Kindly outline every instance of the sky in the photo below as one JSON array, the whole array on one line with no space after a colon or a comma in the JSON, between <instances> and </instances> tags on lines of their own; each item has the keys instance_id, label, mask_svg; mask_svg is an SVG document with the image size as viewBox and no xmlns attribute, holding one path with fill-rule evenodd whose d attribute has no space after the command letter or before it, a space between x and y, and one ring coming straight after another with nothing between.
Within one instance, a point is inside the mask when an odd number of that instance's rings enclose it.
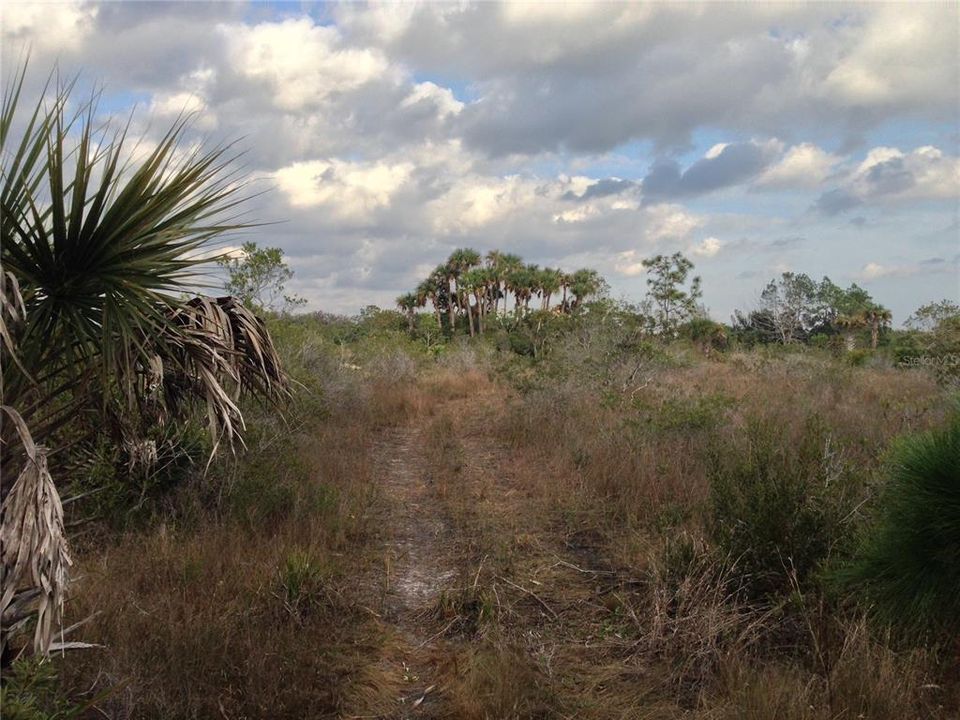
<instances>
[{"instance_id":1,"label":"sky","mask_svg":"<svg viewBox=\"0 0 960 720\"><path fill-rule=\"evenodd\" d=\"M351 314L370 303L389 307L457 247L514 252L543 266L598 269L616 297L638 302L647 291L642 259L660 253L685 252L703 279L704 301L714 319L728 320L733 310L754 308L765 283L786 270L863 286L901 322L921 304L945 298L960 300L960 9L958 3L862 4L411 3L371 4L144 2L4 2L0 3L0 69L7 80L28 48L34 89L56 65L64 76L80 75L80 88L102 88L101 113L125 121L148 140L157 137L184 110L194 113L191 132L211 143L239 140L243 165L261 194L250 201L251 216L266 224L232 239L282 247L296 275L288 288L308 300L308 309Z\"/></svg>"}]
</instances>

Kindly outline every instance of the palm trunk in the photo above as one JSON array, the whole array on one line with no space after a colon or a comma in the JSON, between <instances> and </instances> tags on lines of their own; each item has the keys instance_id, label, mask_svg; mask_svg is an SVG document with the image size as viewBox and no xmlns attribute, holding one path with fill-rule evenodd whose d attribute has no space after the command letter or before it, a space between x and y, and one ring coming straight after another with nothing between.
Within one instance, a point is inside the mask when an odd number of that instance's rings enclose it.
<instances>
[{"instance_id":1,"label":"palm trunk","mask_svg":"<svg viewBox=\"0 0 960 720\"><path fill-rule=\"evenodd\" d=\"M562 299L561 308L563 312L568 312L567 301L567 287L565 284L563 287L563 294Z\"/></svg>"},{"instance_id":2,"label":"palm trunk","mask_svg":"<svg viewBox=\"0 0 960 720\"><path fill-rule=\"evenodd\" d=\"M438 327L438 329L442 329L442 325L440 311L437 302L437 295L433 294L431 297L431 301L433 305L434 311L435 316Z\"/></svg>"},{"instance_id":3,"label":"palm trunk","mask_svg":"<svg viewBox=\"0 0 960 720\"><path fill-rule=\"evenodd\" d=\"M454 299L455 297L453 287L453 277L447 277L448 291L448 316L451 332L455 330L455 320Z\"/></svg>"},{"instance_id":4,"label":"palm trunk","mask_svg":"<svg viewBox=\"0 0 960 720\"><path fill-rule=\"evenodd\" d=\"M472 337L475 335L475 331L473 319L473 314L470 305L469 294L465 294L465 309L467 314L469 327L470 336Z\"/></svg>"},{"instance_id":5,"label":"palm trunk","mask_svg":"<svg viewBox=\"0 0 960 720\"><path fill-rule=\"evenodd\" d=\"M478 312L478 332L482 335L484 331L484 307L479 290L478 290L475 295L476 296Z\"/></svg>"},{"instance_id":6,"label":"palm trunk","mask_svg":"<svg viewBox=\"0 0 960 720\"><path fill-rule=\"evenodd\" d=\"M879 322L875 320L871 326L871 347L874 351L877 349L879 336Z\"/></svg>"}]
</instances>

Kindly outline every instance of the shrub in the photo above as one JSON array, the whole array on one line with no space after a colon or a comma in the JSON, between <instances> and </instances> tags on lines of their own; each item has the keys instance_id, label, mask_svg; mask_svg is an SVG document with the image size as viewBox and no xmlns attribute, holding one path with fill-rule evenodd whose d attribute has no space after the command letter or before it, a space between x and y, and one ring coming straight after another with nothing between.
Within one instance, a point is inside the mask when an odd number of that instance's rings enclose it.
<instances>
[{"instance_id":1,"label":"shrub","mask_svg":"<svg viewBox=\"0 0 960 720\"><path fill-rule=\"evenodd\" d=\"M59 686L60 682L54 665L49 659L33 656L22 658L14 662L10 668L4 671L3 683L0 687L0 706L3 712L3 717L8 720L64 720L81 716L86 708L75 704L65 697Z\"/></svg>"},{"instance_id":2,"label":"shrub","mask_svg":"<svg viewBox=\"0 0 960 720\"><path fill-rule=\"evenodd\" d=\"M804 423L797 435L771 418L752 418L742 434L746 447L716 444L711 451L710 470L712 509L710 524L714 540L734 561L744 577L751 595L758 597L790 590L792 576L801 582L826 558L832 546L841 536L841 519L846 513L841 497L847 470L826 458L827 436L821 423L813 418Z\"/></svg>"},{"instance_id":3,"label":"shrub","mask_svg":"<svg viewBox=\"0 0 960 720\"><path fill-rule=\"evenodd\" d=\"M960 628L960 462L960 405L959 401L946 426L940 430L906 437L893 449L888 468L888 481L880 497L878 516L863 536L853 559L836 572L838 581L856 590L872 611L884 620L916 632L939 631L955 637Z\"/></svg>"},{"instance_id":4,"label":"shrub","mask_svg":"<svg viewBox=\"0 0 960 720\"><path fill-rule=\"evenodd\" d=\"M849 351L843 358L847 364L853 367L861 367L866 366L873 354L870 350L861 348Z\"/></svg>"}]
</instances>

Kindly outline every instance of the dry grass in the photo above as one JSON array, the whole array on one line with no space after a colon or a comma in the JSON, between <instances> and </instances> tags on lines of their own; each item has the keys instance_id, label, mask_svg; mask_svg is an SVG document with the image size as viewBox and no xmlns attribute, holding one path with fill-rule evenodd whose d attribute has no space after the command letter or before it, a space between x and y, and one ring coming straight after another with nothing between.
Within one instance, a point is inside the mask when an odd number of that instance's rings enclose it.
<instances>
[{"instance_id":1,"label":"dry grass","mask_svg":"<svg viewBox=\"0 0 960 720\"><path fill-rule=\"evenodd\" d=\"M817 458L830 478L835 467L855 467L854 500L870 495L873 470L891 437L936 423L943 404L937 389L918 375L822 366L815 360L768 361L751 357L654 370L645 388L614 393L574 379L549 381L533 392L514 393L492 377L481 357L463 353L417 371L402 357L389 357L358 372L343 371L327 381L330 415L283 452L299 456L302 469L269 454L262 465L276 470L281 512L265 512L271 485L253 484L235 510L192 525L165 524L83 553L80 563L85 580L69 613L103 609L84 637L107 645L64 667L69 685L84 690L126 683L103 705L113 717L257 717L590 718L796 719L801 720L948 718L960 705L957 687L934 650L898 650L885 637L825 600L811 583L773 603L750 597L739 564L711 541L711 457L721 450L734 458L748 446L747 423L759 420L782 431L783 442L801 442L812 422L829 442ZM418 512L444 528L435 543L437 567L456 569L452 581L398 624L384 601L384 575L389 576L389 504L380 492L370 452L383 438L414 437Z\"/></svg>"},{"instance_id":2,"label":"dry grass","mask_svg":"<svg viewBox=\"0 0 960 720\"><path fill-rule=\"evenodd\" d=\"M332 714L357 694L354 684L363 681L370 658L380 653L386 636L374 613L366 579L377 569L381 494L371 474L370 449L382 427L406 422L423 410L426 394L413 382L404 384L379 376L358 382L348 377L330 377L330 386L351 400L333 408L326 419L291 428L279 426L251 446L251 455L220 481L222 501L217 508L181 517L176 515L152 528L89 542L78 563L82 581L67 608L70 619L100 613L83 631L84 637L105 647L60 659L63 681L83 698L108 688L116 688L100 706L112 717L199 717L298 718ZM180 494L189 495L198 491L187 486Z\"/></svg>"}]
</instances>

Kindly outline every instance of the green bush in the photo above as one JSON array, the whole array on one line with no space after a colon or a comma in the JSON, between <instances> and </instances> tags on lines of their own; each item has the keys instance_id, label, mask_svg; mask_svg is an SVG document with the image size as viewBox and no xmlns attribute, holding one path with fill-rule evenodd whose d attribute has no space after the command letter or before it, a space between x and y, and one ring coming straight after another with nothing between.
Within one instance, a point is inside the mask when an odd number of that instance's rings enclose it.
<instances>
[{"instance_id":1,"label":"green bush","mask_svg":"<svg viewBox=\"0 0 960 720\"><path fill-rule=\"evenodd\" d=\"M178 424L156 425L147 430L143 446L156 454L147 463L137 462L133 446L120 446L113 437L104 433L74 448L67 465L66 475L71 478L66 495L82 498L71 510L75 517L97 518L118 529L141 525L162 510L162 503L191 480L202 474L212 448L209 434L200 422L191 419Z\"/></svg>"},{"instance_id":2,"label":"green bush","mask_svg":"<svg viewBox=\"0 0 960 720\"><path fill-rule=\"evenodd\" d=\"M713 539L735 564L749 594L758 598L792 591L794 581L803 582L817 569L843 535L841 520L849 510L844 488L849 486L849 470L826 459L827 433L817 418L808 419L797 434L770 418L752 418L734 445L717 442L710 453L710 471L712 510L709 525Z\"/></svg>"},{"instance_id":3,"label":"green bush","mask_svg":"<svg viewBox=\"0 0 960 720\"><path fill-rule=\"evenodd\" d=\"M836 572L836 578L842 585L852 589L874 613L884 620L916 632L944 632L946 637L956 637L960 629L960 405L959 401L946 426L940 430L904 438L895 446L889 461L887 483L879 499L877 517L865 532L852 559Z\"/></svg>"},{"instance_id":4,"label":"green bush","mask_svg":"<svg viewBox=\"0 0 960 720\"><path fill-rule=\"evenodd\" d=\"M60 688L60 682L54 664L51 660L35 656L18 659L8 668L4 669L2 685L0 683L0 706L4 720L62 720L79 717L88 707L74 704L66 698Z\"/></svg>"},{"instance_id":5,"label":"green bush","mask_svg":"<svg viewBox=\"0 0 960 720\"><path fill-rule=\"evenodd\" d=\"M658 406L641 397L634 400L633 404L640 412L640 418L636 420L630 419L628 423L639 428L646 427L656 432L671 431L688 431L704 429L716 425L734 404L732 399L722 395L710 395L696 396L692 398L677 398L665 397Z\"/></svg>"},{"instance_id":6,"label":"green bush","mask_svg":"<svg viewBox=\"0 0 960 720\"><path fill-rule=\"evenodd\" d=\"M845 363L853 367L865 367L873 354L870 349L855 349L850 351L843 356Z\"/></svg>"}]
</instances>

